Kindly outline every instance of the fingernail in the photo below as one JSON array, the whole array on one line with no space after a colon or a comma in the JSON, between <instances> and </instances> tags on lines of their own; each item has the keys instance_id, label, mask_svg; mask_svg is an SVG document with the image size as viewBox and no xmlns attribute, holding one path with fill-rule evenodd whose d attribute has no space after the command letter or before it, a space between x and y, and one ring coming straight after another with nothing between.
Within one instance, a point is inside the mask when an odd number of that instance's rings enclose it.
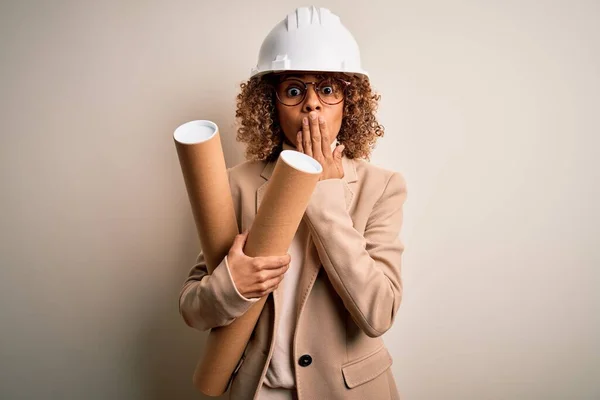
<instances>
[{"instance_id":1,"label":"fingernail","mask_svg":"<svg viewBox=\"0 0 600 400\"><path fill-rule=\"evenodd\" d=\"M303 118L303 124L306 125L308 124L308 119L307 118Z\"/></svg>"},{"instance_id":2,"label":"fingernail","mask_svg":"<svg viewBox=\"0 0 600 400\"><path fill-rule=\"evenodd\" d=\"M319 121L320 123L324 123L325 122L324 117L320 116L319 117Z\"/></svg>"},{"instance_id":3,"label":"fingernail","mask_svg":"<svg viewBox=\"0 0 600 400\"><path fill-rule=\"evenodd\" d=\"M315 113L310 113L309 115L312 120L316 119L316 117L317 117Z\"/></svg>"}]
</instances>

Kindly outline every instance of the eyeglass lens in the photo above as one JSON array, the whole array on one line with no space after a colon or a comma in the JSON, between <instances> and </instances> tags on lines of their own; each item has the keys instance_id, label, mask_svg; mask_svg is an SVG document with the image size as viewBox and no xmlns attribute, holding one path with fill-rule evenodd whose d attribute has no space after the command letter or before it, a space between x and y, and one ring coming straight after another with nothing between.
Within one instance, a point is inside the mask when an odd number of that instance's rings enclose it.
<instances>
[{"instance_id":1,"label":"eyeglass lens","mask_svg":"<svg viewBox=\"0 0 600 400\"><path fill-rule=\"evenodd\" d=\"M306 96L307 86L302 80L296 79L286 79L278 85L277 94L278 99L285 105L296 105L302 102ZM344 83L337 79L328 78L320 81L315 86L315 91L322 102L332 105L336 104L342 101L344 97Z\"/></svg>"}]
</instances>

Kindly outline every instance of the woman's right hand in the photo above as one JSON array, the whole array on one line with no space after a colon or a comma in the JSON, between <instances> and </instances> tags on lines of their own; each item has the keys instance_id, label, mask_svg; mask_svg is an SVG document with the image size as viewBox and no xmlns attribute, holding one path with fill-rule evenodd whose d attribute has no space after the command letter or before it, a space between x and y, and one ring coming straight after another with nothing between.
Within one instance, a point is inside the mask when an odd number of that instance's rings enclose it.
<instances>
[{"instance_id":1,"label":"woman's right hand","mask_svg":"<svg viewBox=\"0 0 600 400\"><path fill-rule=\"evenodd\" d=\"M248 231L237 235L231 248L228 253L228 263L231 275L235 285L239 292L246 298L260 298L268 294L277 288L289 266L291 259L289 254L282 256L250 257L243 253L243 249L247 239Z\"/></svg>"}]
</instances>

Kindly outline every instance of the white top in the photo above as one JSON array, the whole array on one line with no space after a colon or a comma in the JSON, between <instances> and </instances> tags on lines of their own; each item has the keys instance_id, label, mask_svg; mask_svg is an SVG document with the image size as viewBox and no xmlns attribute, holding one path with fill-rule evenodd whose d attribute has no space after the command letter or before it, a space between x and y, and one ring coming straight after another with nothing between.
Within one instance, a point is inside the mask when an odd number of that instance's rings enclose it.
<instances>
[{"instance_id":1,"label":"white top","mask_svg":"<svg viewBox=\"0 0 600 400\"><path fill-rule=\"evenodd\" d=\"M295 364L292 347L297 318L297 313L295 307L295 301L300 274L304 256L304 252L309 238L308 229L305 223L301 222L289 250L291 258L290 266L277 289L278 303L279 324L278 329L275 333L275 342L273 354L265 377L264 384L273 388L295 388L295 377L294 372Z\"/></svg>"}]
</instances>

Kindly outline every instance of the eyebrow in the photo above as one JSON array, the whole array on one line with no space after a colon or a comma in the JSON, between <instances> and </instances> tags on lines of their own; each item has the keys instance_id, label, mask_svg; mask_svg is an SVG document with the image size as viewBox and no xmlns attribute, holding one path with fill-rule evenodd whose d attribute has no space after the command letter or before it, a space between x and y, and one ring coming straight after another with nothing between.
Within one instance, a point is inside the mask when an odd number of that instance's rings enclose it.
<instances>
[{"instance_id":1,"label":"eyebrow","mask_svg":"<svg viewBox=\"0 0 600 400\"><path fill-rule=\"evenodd\" d=\"M280 82L282 82L288 79L295 79L302 80L301 75L281 75L279 81Z\"/></svg>"},{"instance_id":2,"label":"eyebrow","mask_svg":"<svg viewBox=\"0 0 600 400\"><path fill-rule=\"evenodd\" d=\"M282 82L288 79L295 79L302 80L302 75L295 74L291 74L289 75L281 75L279 82ZM317 81L323 80L327 76L320 74L314 74L314 75L317 79Z\"/></svg>"}]
</instances>

